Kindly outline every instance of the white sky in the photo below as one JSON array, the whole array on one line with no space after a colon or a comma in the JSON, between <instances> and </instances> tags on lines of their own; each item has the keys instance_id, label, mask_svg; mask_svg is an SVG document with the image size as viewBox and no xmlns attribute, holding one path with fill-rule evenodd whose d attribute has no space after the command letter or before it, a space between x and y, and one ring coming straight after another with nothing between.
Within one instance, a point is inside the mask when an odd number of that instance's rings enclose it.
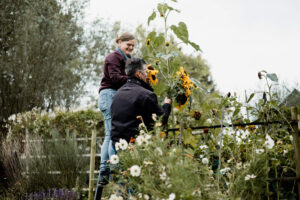
<instances>
[{"instance_id":1,"label":"white sky","mask_svg":"<svg viewBox=\"0 0 300 200\"><path fill-rule=\"evenodd\" d=\"M207 62L210 67L213 78L219 90L224 93L237 91L240 96L244 93L244 90L251 91L256 90L260 84L257 75L258 71L265 70L270 73L276 73L281 81L285 81L292 85L300 81L299 77L300 67L300 0L186 0L177 0L180 2L176 3L166 1L175 8L181 10L181 13L174 13L170 15L169 25L176 24L181 21L186 22L189 32L190 40L200 45L203 52L202 56ZM90 5L87 10L86 15L88 21L91 21L97 17L108 19L111 21L121 21L121 26L129 29L129 31L134 30L140 23L147 27L147 19L159 1L157 0L91 0ZM152 24L160 26L159 17Z\"/></svg>"}]
</instances>

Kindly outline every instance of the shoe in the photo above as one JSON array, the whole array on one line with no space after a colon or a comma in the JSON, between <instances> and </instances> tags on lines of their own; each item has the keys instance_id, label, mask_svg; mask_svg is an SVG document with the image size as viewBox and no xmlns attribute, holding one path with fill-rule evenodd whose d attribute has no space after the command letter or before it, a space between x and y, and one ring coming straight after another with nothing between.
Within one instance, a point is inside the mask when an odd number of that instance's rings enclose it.
<instances>
[{"instance_id":1,"label":"shoe","mask_svg":"<svg viewBox=\"0 0 300 200\"><path fill-rule=\"evenodd\" d=\"M109 182L109 170L107 170L103 172L100 172L100 175L98 183L99 186L104 186L108 184Z\"/></svg>"}]
</instances>

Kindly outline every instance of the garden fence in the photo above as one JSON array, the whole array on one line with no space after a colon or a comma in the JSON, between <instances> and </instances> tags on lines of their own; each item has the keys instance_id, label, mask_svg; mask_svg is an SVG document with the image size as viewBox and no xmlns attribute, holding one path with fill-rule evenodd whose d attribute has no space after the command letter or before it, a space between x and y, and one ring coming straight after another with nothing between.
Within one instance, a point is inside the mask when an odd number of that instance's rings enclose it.
<instances>
[{"instance_id":1,"label":"garden fence","mask_svg":"<svg viewBox=\"0 0 300 200\"><path fill-rule=\"evenodd\" d=\"M276 124L289 125L290 127L291 133L290 133L293 137L293 142L295 154L296 172L296 177L292 177L274 178L268 180L269 182L290 181L297 181L298 192L298 196L299 200L300 200L300 131L299 133L300 127L300 114L297 115L297 111L296 107L291 107L291 120L283 122L284 121L260 122L244 123L230 124L225 126L224 124L218 125L206 126L188 127L192 130L197 130L214 129L219 128L221 129L220 140L220 145L222 141L222 129L225 127L250 126L248 125L267 125ZM101 144L104 137L97 137L97 132L94 128L92 131L92 138L76 138L77 141L89 140L91 141L90 148L90 154L83 154L82 156L90 157L90 161L89 180L89 199L93 199L94 183L97 179L93 178L95 174L99 173L99 170L95 170L95 157L100 157L100 153L96 153L96 143ZM180 132L179 139L180 146L182 142L182 136L184 127L183 126L183 121L180 122L180 128L176 128L168 129L166 133L178 131ZM29 140L28 132L26 135L26 140L24 141L27 145L31 142L35 142L35 140ZM219 157L219 169L221 165L221 157ZM30 157L30 155L26 155L22 158ZM49 142L52 140L48 140ZM221 153L221 147L220 150Z\"/></svg>"}]
</instances>

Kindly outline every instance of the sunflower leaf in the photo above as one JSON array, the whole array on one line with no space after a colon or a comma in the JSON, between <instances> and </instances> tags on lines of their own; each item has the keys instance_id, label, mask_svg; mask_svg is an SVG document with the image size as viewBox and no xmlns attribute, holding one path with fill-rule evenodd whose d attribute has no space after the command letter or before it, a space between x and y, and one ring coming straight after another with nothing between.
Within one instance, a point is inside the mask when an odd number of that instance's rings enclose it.
<instances>
[{"instance_id":1,"label":"sunflower leaf","mask_svg":"<svg viewBox=\"0 0 300 200\"><path fill-rule=\"evenodd\" d=\"M269 74L268 72L267 77L268 78L273 81L276 82L278 82L278 78L276 74L274 73Z\"/></svg>"},{"instance_id":2,"label":"sunflower leaf","mask_svg":"<svg viewBox=\"0 0 300 200\"><path fill-rule=\"evenodd\" d=\"M152 13L148 18L148 24L149 26L150 22L156 18L156 13L154 10Z\"/></svg>"},{"instance_id":3,"label":"sunflower leaf","mask_svg":"<svg viewBox=\"0 0 300 200\"><path fill-rule=\"evenodd\" d=\"M202 52L202 51L199 46L200 45L195 44L197 43L191 42L189 40L189 44L196 50Z\"/></svg>"},{"instance_id":4,"label":"sunflower leaf","mask_svg":"<svg viewBox=\"0 0 300 200\"><path fill-rule=\"evenodd\" d=\"M188 37L189 37L187 27L185 23L184 22L180 22L179 21L178 26L173 25L170 27L171 29L177 37L185 43L187 44L189 42Z\"/></svg>"}]
</instances>

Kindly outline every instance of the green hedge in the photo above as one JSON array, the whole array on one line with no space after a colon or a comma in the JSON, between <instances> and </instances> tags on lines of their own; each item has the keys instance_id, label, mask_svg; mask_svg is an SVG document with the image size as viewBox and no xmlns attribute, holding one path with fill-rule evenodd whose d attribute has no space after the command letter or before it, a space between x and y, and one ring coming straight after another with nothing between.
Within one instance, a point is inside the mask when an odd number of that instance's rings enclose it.
<instances>
[{"instance_id":1,"label":"green hedge","mask_svg":"<svg viewBox=\"0 0 300 200\"><path fill-rule=\"evenodd\" d=\"M97 137L104 136L103 115L99 111L91 109L82 110L78 111L67 111L63 109L56 109L52 112L46 112L39 109L34 109L29 112L19 113L15 115L10 116L7 122L6 127L8 130L8 137L12 137L22 139L24 138L27 130L30 136L39 136L47 138L51 138L52 133L53 131L58 132L63 136L71 134L76 134L76 137L91 137L91 129L97 129Z\"/></svg>"}]
</instances>

